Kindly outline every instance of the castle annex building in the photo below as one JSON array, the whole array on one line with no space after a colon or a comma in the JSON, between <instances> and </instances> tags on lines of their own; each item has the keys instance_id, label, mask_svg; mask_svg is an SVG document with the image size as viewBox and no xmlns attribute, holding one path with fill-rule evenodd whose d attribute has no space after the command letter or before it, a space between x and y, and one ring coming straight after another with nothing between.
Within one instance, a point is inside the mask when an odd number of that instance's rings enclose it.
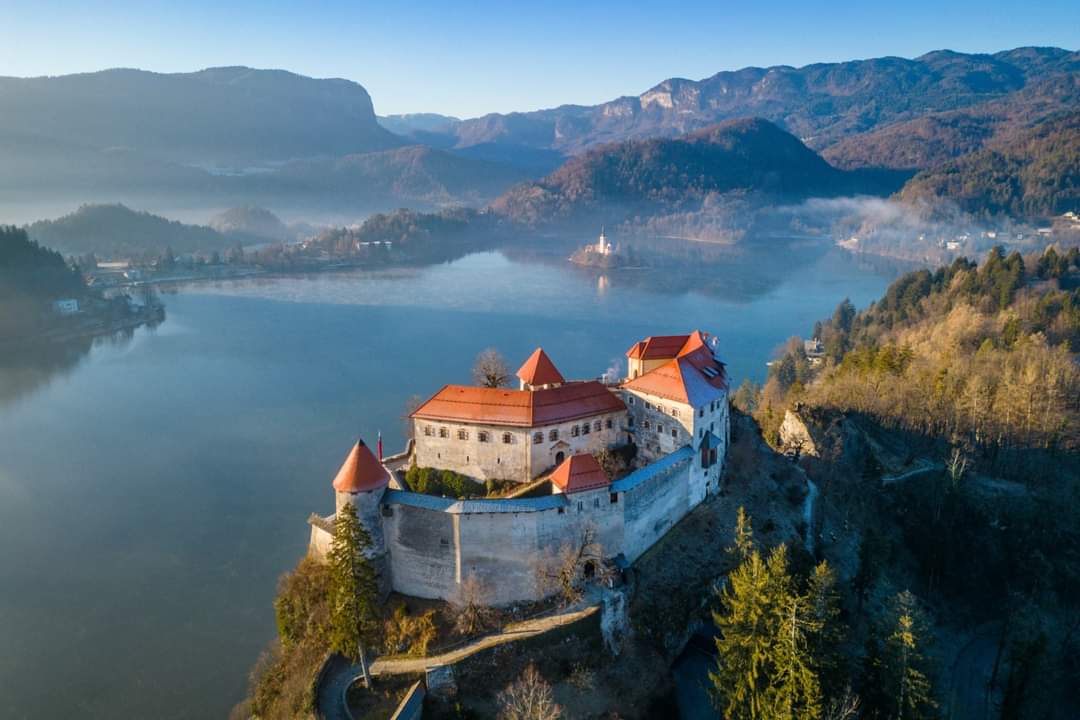
<instances>
[{"instance_id":1,"label":"castle annex building","mask_svg":"<svg viewBox=\"0 0 1080 720\"><path fill-rule=\"evenodd\" d=\"M333 482L337 510L351 502L372 538L371 554L385 587L417 597L455 599L464 579L477 577L491 605L538 599L546 593L535 576L536 562L587 532L611 561L633 562L710 493L717 492L729 436L728 385L724 364L717 358L716 339L703 332L640 339L627 352L627 375L620 383L565 379L551 358L539 347L518 370L518 389L446 385L412 414L413 440L405 453L380 459L361 441L353 447ZM478 499L456 499L415 493L404 488L404 473L412 466L451 470L475 480ZM518 498L485 498L483 481L492 479L550 487L549 494ZM333 517L311 516L311 551L323 555L331 543ZM595 455L612 450L634 460L622 477L609 477Z\"/></svg>"}]
</instances>

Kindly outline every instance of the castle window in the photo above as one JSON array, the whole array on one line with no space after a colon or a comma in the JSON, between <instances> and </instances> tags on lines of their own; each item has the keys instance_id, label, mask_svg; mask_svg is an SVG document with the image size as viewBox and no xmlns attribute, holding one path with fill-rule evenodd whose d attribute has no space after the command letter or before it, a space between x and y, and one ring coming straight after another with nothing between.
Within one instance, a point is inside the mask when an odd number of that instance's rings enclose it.
<instances>
[{"instance_id":1,"label":"castle window","mask_svg":"<svg viewBox=\"0 0 1080 720\"><path fill-rule=\"evenodd\" d=\"M562 515L563 514L565 513L565 508L563 507L558 507L558 514Z\"/></svg>"},{"instance_id":2,"label":"castle window","mask_svg":"<svg viewBox=\"0 0 1080 720\"><path fill-rule=\"evenodd\" d=\"M578 501L577 505L578 507L578 511L579 513L583 511L583 501Z\"/></svg>"},{"instance_id":3,"label":"castle window","mask_svg":"<svg viewBox=\"0 0 1080 720\"><path fill-rule=\"evenodd\" d=\"M512 437L511 433L507 433L509 432L503 434L502 438L502 442L505 444L511 444L512 442Z\"/></svg>"},{"instance_id":4,"label":"castle window","mask_svg":"<svg viewBox=\"0 0 1080 720\"><path fill-rule=\"evenodd\" d=\"M627 399L629 405L634 405L635 403L635 398L633 395L629 395Z\"/></svg>"},{"instance_id":5,"label":"castle window","mask_svg":"<svg viewBox=\"0 0 1080 720\"><path fill-rule=\"evenodd\" d=\"M593 429L597 432L601 431L602 427L601 421L600 420L596 420L593 425Z\"/></svg>"},{"instance_id":6,"label":"castle window","mask_svg":"<svg viewBox=\"0 0 1080 720\"><path fill-rule=\"evenodd\" d=\"M631 415L627 417L627 423L628 427L632 428L634 427L635 419L635 418Z\"/></svg>"},{"instance_id":7,"label":"castle window","mask_svg":"<svg viewBox=\"0 0 1080 720\"><path fill-rule=\"evenodd\" d=\"M543 442L543 432L535 432L533 438L534 444L539 444Z\"/></svg>"},{"instance_id":8,"label":"castle window","mask_svg":"<svg viewBox=\"0 0 1080 720\"><path fill-rule=\"evenodd\" d=\"M671 410L671 415L674 417L678 417L679 413L678 408L673 407Z\"/></svg>"},{"instance_id":9,"label":"castle window","mask_svg":"<svg viewBox=\"0 0 1080 720\"><path fill-rule=\"evenodd\" d=\"M678 429L677 427L673 427L671 431L671 433L672 437L677 439L678 437Z\"/></svg>"},{"instance_id":10,"label":"castle window","mask_svg":"<svg viewBox=\"0 0 1080 720\"><path fill-rule=\"evenodd\" d=\"M646 430L650 429L651 425L649 420L644 420L643 422L643 426Z\"/></svg>"},{"instance_id":11,"label":"castle window","mask_svg":"<svg viewBox=\"0 0 1080 720\"><path fill-rule=\"evenodd\" d=\"M549 441L557 441L559 436L558 429L551 429L548 436Z\"/></svg>"},{"instance_id":12,"label":"castle window","mask_svg":"<svg viewBox=\"0 0 1080 720\"><path fill-rule=\"evenodd\" d=\"M645 404L645 408L648 410L654 409L653 408L652 404L646 401Z\"/></svg>"},{"instance_id":13,"label":"castle window","mask_svg":"<svg viewBox=\"0 0 1080 720\"><path fill-rule=\"evenodd\" d=\"M605 425L606 429L612 429L613 425L613 421L612 418L608 417L605 421Z\"/></svg>"},{"instance_id":14,"label":"castle window","mask_svg":"<svg viewBox=\"0 0 1080 720\"><path fill-rule=\"evenodd\" d=\"M599 502L599 498L597 497L598 498L594 498L594 508L599 508L600 504Z\"/></svg>"},{"instance_id":15,"label":"castle window","mask_svg":"<svg viewBox=\"0 0 1080 720\"><path fill-rule=\"evenodd\" d=\"M698 416L700 417L704 417L704 414L705 410L703 405L700 409L699 407Z\"/></svg>"},{"instance_id":16,"label":"castle window","mask_svg":"<svg viewBox=\"0 0 1080 720\"><path fill-rule=\"evenodd\" d=\"M662 434L664 432L663 425L661 424L657 424L656 430L658 434Z\"/></svg>"},{"instance_id":17,"label":"castle window","mask_svg":"<svg viewBox=\"0 0 1080 720\"><path fill-rule=\"evenodd\" d=\"M432 436L433 434L433 428L430 426L425 425L423 429L424 435L427 436Z\"/></svg>"},{"instance_id":18,"label":"castle window","mask_svg":"<svg viewBox=\"0 0 1080 720\"><path fill-rule=\"evenodd\" d=\"M571 437L575 437L579 436L580 432L579 426L575 425L571 427Z\"/></svg>"},{"instance_id":19,"label":"castle window","mask_svg":"<svg viewBox=\"0 0 1080 720\"><path fill-rule=\"evenodd\" d=\"M618 500L618 493L616 492L612 492L614 493L610 493L610 503L613 504L617 504Z\"/></svg>"},{"instance_id":20,"label":"castle window","mask_svg":"<svg viewBox=\"0 0 1080 720\"><path fill-rule=\"evenodd\" d=\"M457 433L457 438L464 441L468 439L468 431L464 429L459 429Z\"/></svg>"},{"instance_id":21,"label":"castle window","mask_svg":"<svg viewBox=\"0 0 1080 720\"><path fill-rule=\"evenodd\" d=\"M488 431L478 431L478 441L484 443L489 442L490 437Z\"/></svg>"},{"instance_id":22,"label":"castle window","mask_svg":"<svg viewBox=\"0 0 1080 720\"><path fill-rule=\"evenodd\" d=\"M442 438L447 438L449 435L448 428L444 427L440 427L439 430L439 437Z\"/></svg>"},{"instance_id":23,"label":"castle window","mask_svg":"<svg viewBox=\"0 0 1080 720\"><path fill-rule=\"evenodd\" d=\"M586 421L581 427L581 432L584 436L584 434L589 434L590 432L590 424Z\"/></svg>"}]
</instances>

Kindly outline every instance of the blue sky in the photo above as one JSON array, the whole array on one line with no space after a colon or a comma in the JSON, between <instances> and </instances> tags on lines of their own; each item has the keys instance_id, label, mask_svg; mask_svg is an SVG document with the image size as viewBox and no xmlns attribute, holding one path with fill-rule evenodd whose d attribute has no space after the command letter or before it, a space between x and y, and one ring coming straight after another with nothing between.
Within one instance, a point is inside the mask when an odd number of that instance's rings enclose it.
<instances>
[{"instance_id":1,"label":"blue sky","mask_svg":"<svg viewBox=\"0 0 1080 720\"><path fill-rule=\"evenodd\" d=\"M345 77L366 86L380 114L427 111L470 117L488 112L536 109L566 103L592 104L627 94L637 94L668 77L704 78L718 71L752 65L794 65L887 55L912 57L937 48L983 53L1024 45L1080 46L1080 2L1069 0L952 2L912 0L880 6L871 0L828 2L641 2L441 2L251 2L161 1L57 2L49 0L0 0L0 75L37 76L129 66L170 73L226 64L281 68L319 77Z\"/></svg>"}]
</instances>

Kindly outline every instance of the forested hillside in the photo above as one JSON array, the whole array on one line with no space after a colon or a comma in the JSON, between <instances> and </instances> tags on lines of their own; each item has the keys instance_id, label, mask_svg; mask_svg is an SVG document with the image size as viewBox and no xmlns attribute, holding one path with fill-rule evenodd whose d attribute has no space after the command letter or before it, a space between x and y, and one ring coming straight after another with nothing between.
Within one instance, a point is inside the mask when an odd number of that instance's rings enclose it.
<instances>
[{"instance_id":1,"label":"forested hillside","mask_svg":"<svg viewBox=\"0 0 1080 720\"><path fill-rule=\"evenodd\" d=\"M1080 113L1073 112L1050 119L1018 134L1009 141L971 153L920 173L910 180L900 192L899 198L911 202L921 200L935 201L945 199L978 216L1009 215L1019 217L1057 214L1080 208Z\"/></svg>"},{"instance_id":2,"label":"forested hillside","mask_svg":"<svg viewBox=\"0 0 1080 720\"><path fill-rule=\"evenodd\" d=\"M1080 474L1080 370L1075 352L1080 346L1080 257L1075 249L1023 257L996 249L979 265L964 259L937 270L908 273L892 284L881 300L859 312L846 300L812 331L823 343L823 358L793 338L761 389L746 382L732 400L755 416L767 440L796 460L821 491L817 517L808 528L819 554L842 568L837 586L845 621L843 658L831 667L812 643L799 657L807 659L800 676L825 690L838 669L851 685L848 693L833 679L832 699L857 699L863 717L930 717L1073 718L1080 709L1073 689L1080 680ZM743 590L742 597L726 595L724 622L752 601L769 603L770 592ZM802 571L807 637L815 638L814 591ZM910 675L897 674L897 641L906 649Z\"/></svg>"},{"instance_id":3,"label":"forested hillside","mask_svg":"<svg viewBox=\"0 0 1080 720\"><path fill-rule=\"evenodd\" d=\"M38 242L70 254L85 254L92 253L104 258L117 257L140 257L155 258L169 249L178 254L225 249L228 244L235 244L236 239L205 226L189 225L144 212L134 211L123 205L84 205L74 212L54 220L44 220L33 223L27 229L29 236Z\"/></svg>"},{"instance_id":4,"label":"forested hillside","mask_svg":"<svg viewBox=\"0 0 1080 720\"><path fill-rule=\"evenodd\" d=\"M41 317L51 312L50 302L62 298L81 298L88 292L80 272L68 266L61 254L48 249L29 239L24 229L0 226L0 338L14 337L33 327Z\"/></svg>"},{"instance_id":5,"label":"forested hillside","mask_svg":"<svg viewBox=\"0 0 1080 720\"><path fill-rule=\"evenodd\" d=\"M796 138L767 121L755 118L730 121L679 138L624 142L599 147L571 160L543 180L518 186L504 194L492 206L497 213L519 222L539 224L587 218L602 212L612 222L634 214L649 215L656 213L698 209L706 198L727 193L756 193L777 201L832 195L855 189L854 177L829 165Z\"/></svg>"}]
</instances>

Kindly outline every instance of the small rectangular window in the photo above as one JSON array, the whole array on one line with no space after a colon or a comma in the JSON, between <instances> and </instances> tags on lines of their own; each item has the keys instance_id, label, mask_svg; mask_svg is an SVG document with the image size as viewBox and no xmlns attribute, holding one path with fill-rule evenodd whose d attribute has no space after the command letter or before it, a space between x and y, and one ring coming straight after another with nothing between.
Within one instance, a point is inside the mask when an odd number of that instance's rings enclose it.
<instances>
[{"instance_id":1,"label":"small rectangular window","mask_svg":"<svg viewBox=\"0 0 1080 720\"><path fill-rule=\"evenodd\" d=\"M699 407L698 416L700 417L704 417L705 409L703 405L700 409Z\"/></svg>"},{"instance_id":2,"label":"small rectangular window","mask_svg":"<svg viewBox=\"0 0 1080 720\"><path fill-rule=\"evenodd\" d=\"M468 431L464 429L459 429L457 433L458 440L468 440Z\"/></svg>"},{"instance_id":3,"label":"small rectangular window","mask_svg":"<svg viewBox=\"0 0 1080 720\"><path fill-rule=\"evenodd\" d=\"M558 441L559 433L558 429L552 429L549 433L549 441Z\"/></svg>"},{"instance_id":4,"label":"small rectangular window","mask_svg":"<svg viewBox=\"0 0 1080 720\"><path fill-rule=\"evenodd\" d=\"M627 400L629 405L633 405L635 404L635 400L634 396L630 395L632 396L628 396Z\"/></svg>"},{"instance_id":5,"label":"small rectangular window","mask_svg":"<svg viewBox=\"0 0 1080 720\"><path fill-rule=\"evenodd\" d=\"M618 500L618 493L616 492L612 492L614 493L610 493L610 503L613 504L617 504Z\"/></svg>"},{"instance_id":6,"label":"small rectangular window","mask_svg":"<svg viewBox=\"0 0 1080 720\"><path fill-rule=\"evenodd\" d=\"M664 431L663 425L659 424L658 423L656 430L658 434L662 434Z\"/></svg>"},{"instance_id":7,"label":"small rectangular window","mask_svg":"<svg viewBox=\"0 0 1080 720\"><path fill-rule=\"evenodd\" d=\"M557 510L560 515L565 513L565 508L563 507L558 507L558 509Z\"/></svg>"},{"instance_id":8,"label":"small rectangular window","mask_svg":"<svg viewBox=\"0 0 1080 720\"><path fill-rule=\"evenodd\" d=\"M583 501L578 501L577 505L578 507L578 512L583 512Z\"/></svg>"},{"instance_id":9,"label":"small rectangular window","mask_svg":"<svg viewBox=\"0 0 1080 720\"><path fill-rule=\"evenodd\" d=\"M449 435L448 428L444 427L440 427L439 430L439 437L442 438L447 438Z\"/></svg>"},{"instance_id":10,"label":"small rectangular window","mask_svg":"<svg viewBox=\"0 0 1080 720\"><path fill-rule=\"evenodd\" d=\"M589 434L590 432L590 424L587 422L581 426L581 432L584 436L584 434Z\"/></svg>"},{"instance_id":11,"label":"small rectangular window","mask_svg":"<svg viewBox=\"0 0 1080 720\"><path fill-rule=\"evenodd\" d=\"M606 429L612 429L613 425L613 421L610 417L605 420L605 425Z\"/></svg>"},{"instance_id":12,"label":"small rectangular window","mask_svg":"<svg viewBox=\"0 0 1080 720\"><path fill-rule=\"evenodd\" d=\"M594 498L594 508L599 508L600 504L599 502L599 498L597 497L598 498Z\"/></svg>"},{"instance_id":13,"label":"small rectangular window","mask_svg":"<svg viewBox=\"0 0 1080 720\"><path fill-rule=\"evenodd\" d=\"M671 430L671 434L673 438L678 438L678 428L674 426Z\"/></svg>"},{"instance_id":14,"label":"small rectangular window","mask_svg":"<svg viewBox=\"0 0 1080 720\"><path fill-rule=\"evenodd\" d=\"M489 442L489 433L485 431L478 431L478 441L484 443Z\"/></svg>"},{"instance_id":15,"label":"small rectangular window","mask_svg":"<svg viewBox=\"0 0 1080 720\"><path fill-rule=\"evenodd\" d=\"M578 437L580 433L580 431L579 426L575 425L571 427L571 436L574 437Z\"/></svg>"},{"instance_id":16,"label":"small rectangular window","mask_svg":"<svg viewBox=\"0 0 1080 720\"><path fill-rule=\"evenodd\" d=\"M544 437L542 432L535 432L533 438L534 444L539 444L543 442L543 437Z\"/></svg>"},{"instance_id":17,"label":"small rectangular window","mask_svg":"<svg viewBox=\"0 0 1080 720\"><path fill-rule=\"evenodd\" d=\"M424 435L427 436L431 436L433 435L433 431L431 426L424 426Z\"/></svg>"},{"instance_id":18,"label":"small rectangular window","mask_svg":"<svg viewBox=\"0 0 1080 720\"><path fill-rule=\"evenodd\" d=\"M600 420L596 420L593 425L593 430L597 432L601 431L602 427L601 422Z\"/></svg>"},{"instance_id":19,"label":"small rectangular window","mask_svg":"<svg viewBox=\"0 0 1080 720\"><path fill-rule=\"evenodd\" d=\"M511 444L512 442L512 437L511 433L504 433L502 439L503 443L506 444Z\"/></svg>"}]
</instances>

